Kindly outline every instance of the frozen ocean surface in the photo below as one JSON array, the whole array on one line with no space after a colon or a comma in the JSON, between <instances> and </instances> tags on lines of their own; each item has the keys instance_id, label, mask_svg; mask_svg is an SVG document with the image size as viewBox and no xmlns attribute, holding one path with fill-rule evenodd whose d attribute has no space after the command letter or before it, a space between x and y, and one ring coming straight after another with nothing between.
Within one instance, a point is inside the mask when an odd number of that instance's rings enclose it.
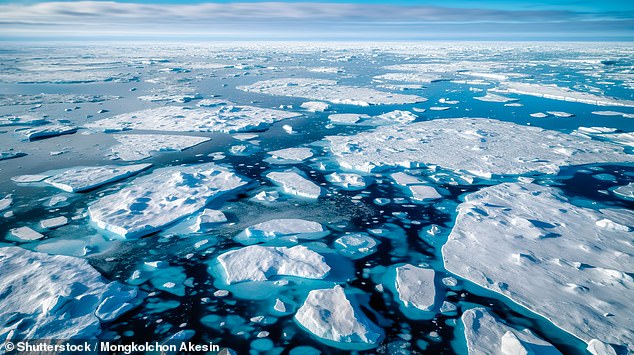
<instances>
[{"instance_id":1,"label":"frozen ocean surface","mask_svg":"<svg viewBox=\"0 0 634 355\"><path fill-rule=\"evenodd\" d=\"M634 55L632 44L568 43L304 43L72 44L35 43L31 45L7 44L0 52L0 222L0 341L40 337L93 338L121 343L189 339L201 343L212 342L239 353L296 354L340 354L354 351L371 354L624 354L634 351Z\"/></svg>"}]
</instances>

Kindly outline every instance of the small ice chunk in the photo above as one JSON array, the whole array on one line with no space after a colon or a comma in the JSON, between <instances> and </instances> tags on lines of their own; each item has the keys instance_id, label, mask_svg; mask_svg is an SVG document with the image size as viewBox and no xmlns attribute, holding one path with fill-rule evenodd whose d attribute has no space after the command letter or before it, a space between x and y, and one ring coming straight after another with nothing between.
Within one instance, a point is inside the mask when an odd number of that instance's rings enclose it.
<instances>
[{"instance_id":1,"label":"small ice chunk","mask_svg":"<svg viewBox=\"0 0 634 355\"><path fill-rule=\"evenodd\" d=\"M330 268L321 255L303 246L285 247L268 247L254 245L226 252L218 256L217 260L224 274L225 283L232 284L249 281L265 281L274 276L290 276L314 279L322 279L329 273Z\"/></svg>"},{"instance_id":2,"label":"small ice chunk","mask_svg":"<svg viewBox=\"0 0 634 355\"><path fill-rule=\"evenodd\" d=\"M540 112L538 112L530 114L531 117L536 118L543 118L548 117L548 115L544 113Z\"/></svg>"},{"instance_id":3,"label":"small ice chunk","mask_svg":"<svg viewBox=\"0 0 634 355\"><path fill-rule=\"evenodd\" d=\"M285 193L296 196L312 199L317 199L321 194L321 188L317 185L294 171L286 171L282 172L271 172L265 175L266 177L275 183L281 185Z\"/></svg>"},{"instance_id":4,"label":"small ice chunk","mask_svg":"<svg viewBox=\"0 0 634 355\"><path fill-rule=\"evenodd\" d=\"M341 254L354 260L360 259L376 252L376 247L379 243L373 238L366 233L353 233L351 234L347 234L335 240L334 245L335 249Z\"/></svg>"},{"instance_id":5,"label":"small ice chunk","mask_svg":"<svg viewBox=\"0 0 634 355\"><path fill-rule=\"evenodd\" d=\"M569 113L561 111L548 111L545 113L552 115L556 117L560 117L565 118L574 116L574 114Z\"/></svg>"},{"instance_id":6,"label":"small ice chunk","mask_svg":"<svg viewBox=\"0 0 634 355\"><path fill-rule=\"evenodd\" d=\"M197 217L194 226L191 228L195 231L203 231L217 224L227 222L227 218L223 212L218 210L210 209L205 208Z\"/></svg>"},{"instance_id":7,"label":"small ice chunk","mask_svg":"<svg viewBox=\"0 0 634 355\"><path fill-rule=\"evenodd\" d=\"M362 189L367 186L364 178L360 175L352 173L338 173L336 172L325 176L326 180L332 183L345 189L354 190Z\"/></svg>"},{"instance_id":8,"label":"small ice chunk","mask_svg":"<svg viewBox=\"0 0 634 355\"><path fill-rule=\"evenodd\" d=\"M282 128L287 134L291 134L296 133L291 125L286 124L282 126Z\"/></svg>"},{"instance_id":9,"label":"small ice chunk","mask_svg":"<svg viewBox=\"0 0 634 355\"><path fill-rule=\"evenodd\" d=\"M258 202L273 202L279 199L279 193L276 191L261 191L251 198L251 200Z\"/></svg>"},{"instance_id":10,"label":"small ice chunk","mask_svg":"<svg viewBox=\"0 0 634 355\"><path fill-rule=\"evenodd\" d=\"M328 116L329 120L334 124L354 124L358 122L363 119L367 119L371 117L370 116L363 114L358 114L352 113L350 114L332 114Z\"/></svg>"},{"instance_id":11,"label":"small ice chunk","mask_svg":"<svg viewBox=\"0 0 634 355\"><path fill-rule=\"evenodd\" d=\"M434 187L427 185L413 185L408 187L412 196L412 200L419 201L424 201L432 199L437 199L442 197L437 191Z\"/></svg>"},{"instance_id":12,"label":"small ice chunk","mask_svg":"<svg viewBox=\"0 0 634 355\"><path fill-rule=\"evenodd\" d=\"M309 158L313 156L313 153L310 148L285 148L287 149L282 149L268 152L268 154L274 157L280 159L296 161L302 161Z\"/></svg>"},{"instance_id":13,"label":"small ice chunk","mask_svg":"<svg viewBox=\"0 0 634 355\"><path fill-rule=\"evenodd\" d=\"M484 96L480 97L475 97L473 98L480 101L489 102L504 103L518 101L518 99L512 98L490 93L488 93Z\"/></svg>"},{"instance_id":14,"label":"small ice chunk","mask_svg":"<svg viewBox=\"0 0 634 355\"><path fill-rule=\"evenodd\" d=\"M300 107L306 109L307 111L314 112L322 112L326 110L330 107L330 105L324 102L312 101L308 101L310 102L305 102L300 105Z\"/></svg>"},{"instance_id":15,"label":"small ice chunk","mask_svg":"<svg viewBox=\"0 0 634 355\"><path fill-rule=\"evenodd\" d=\"M10 230L11 235L21 241L32 241L40 239L44 237L45 236L29 227L25 226L22 227L14 228Z\"/></svg>"},{"instance_id":16,"label":"small ice chunk","mask_svg":"<svg viewBox=\"0 0 634 355\"><path fill-rule=\"evenodd\" d=\"M26 140L31 141L39 140L62 135L71 134L75 133L79 127L64 125L57 124L55 125L49 125L38 127L23 131L23 134Z\"/></svg>"},{"instance_id":17,"label":"small ice chunk","mask_svg":"<svg viewBox=\"0 0 634 355\"><path fill-rule=\"evenodd\" d=\"M429 110L434 111L443 111L448 110L452 107L444 106L433 106L429 108Z\"/></svg>"},{"instance_id":18,"label":"small ice chunk","mask_svg":"<svg viewBox=\"0 0 634 355\"><path fill-rule=\"evenodd\" d=\"M243 232L237 235L234 239L239 242L249 244L256 242L270 241L280 237L291 236L295 236L302 239L318 239L328 234L328 231L324 229L320 223L312 221L300 219L274 219L268 221L262 222L246 228Z\"/></svg>"},{"instance_id":19,"label":"small ice chunk","mask_svg":"<svg viewBox=\"0 0 634 355\"><path fill-rule=\"evenodd\" d=\"M591 113L595 115L606 116L621 116L627 118L634 118L634 114L628 114L623 112L615 111L594 111Z\"/></svg>"},{"instance_id":20,"label":"small ice chunk","mask_svg":"<svg viewBox=\"0 0 634 355\"><path fill-rule=\"evenodd\" d=\"M396 268L395 288L398 293L398 300L407 308L412 307L422 311L432 311L435 305L436 293L435 281L434 283L435 274L434 270L417 267L409 264L407 264Z\"/></svg>"},{"instance_id":21,"label":"small ice chunk","mask_svg":"<svg viewBox=\"0 0 634 355\"><path fill-rule=\"evenodd\" d=\"M60 217L55 217L47 219L40 221L40 226L45 229L53 229L67 224L68 222L68 218L64 216L58 216Z\"/></svg>"},{"instance_id":22,"label":"small ice chunk","mask_svg":"<svg viewBox=\"0 0 634 355\"><path fill-rule=\"evenodd\" d=\"M121 180L149 168L152 164L135 164L137 165L117 166L80 167L69 169L48 178L44 180L44 182L68 192L80 192L96 188L105 184Z\"/></svg>"},{"instance_id":23,"label":"small ice chunk","mask_svg":"<svg viewBox=\"0 0 634 355\"><path fill-rule=\"evenodd\" d=\"M561 353L552 345L536 336L528 329L517 330L503 323L484 308L480 307L471 309L465 311L461 317L461 321L463 325L463 335L465 339L469 354L479 355L498 354L529 354L560 355Z\"/></svg>"},{"instance_id":24,"label":"small ice chunk","mask_svg":"<svg viewBox=\"0 0 634 355\"><path fill-rule=\"evenodd\" d=\"M295 320L301 327L329 345L348 350L366 350L378 346L384 336L383 331L368 319L357 305L348 298L341 286L337 285L331 289L319 289L310 291L304 303L295 314Z\"/></svg>"},{"instance_id":25,"label":"small ice chunk","mask_svg":"<svg viewBox=\"0 0 634 355\"><path fill-rule=\"evenodd\" d=\"M4 151L0 151L0 162L1 160L5 160L12 159L22 157L27 155L28 154L19 151L15 151L11 149L11 150Z\"/></svg>"},{"instance_id":26,"label":"small ice chunk","mask_svg":"<svg viewBox=\"0 0 634 355\"><path fill-rule=\"evenodd\" d=\"M211 140L206 137L153 134L118 134L113 136L120 144L113 146L111 150L114 158L118 158L126 161L141 160L150 157L152 152L175 151L181 151Z\"/></svg>"},{"instance_id":27,"label":"small ice chunk","mask_svg":"<svg viewBox=\"0 0 634 355\"><path fill-rule=\"evenodd\" d=\"M11 180L17 183L30 183L39 182L51 176L49 175L44 175L38 174L36 175L21 175L12 177Z\"/></svg>"},{"instance_id":28,"label":"small ice chunk","mask_svg":"<svg viewBox=\"0 0 634 355\"><path fill-rule=\"evenodd\" d=\"M13 201L12 195L10 194L9 194L0 199L0 211L3 211L9 208L11 205Z\"/></svg>"},{"instance_id":29,"label":"small ice chunk","mask_svg":"<svg viewBox=\"0 0 634 355\"><path fill-rule=\"evenodd\" d=\"M390 122L394 122L403 124L415 121L419 117L410 111L395 110L390 112L388 112L374 117L377 119L386 121Z\"/></svg>"}]
</instances>

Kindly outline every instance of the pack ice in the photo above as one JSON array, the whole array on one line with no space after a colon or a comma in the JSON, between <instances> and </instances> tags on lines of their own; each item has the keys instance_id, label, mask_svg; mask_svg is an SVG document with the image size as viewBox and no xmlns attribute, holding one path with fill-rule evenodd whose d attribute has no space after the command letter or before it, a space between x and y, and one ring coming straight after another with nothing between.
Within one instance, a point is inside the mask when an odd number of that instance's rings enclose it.
<instances>
[{"instance_id":1,"label":"pack ice","mask_svg":"<svg viewBox=\"0 0 634 355\"><path fill-rule=\"evenodd\" d=\"M149 168L152 164L137 164L125 166L114 166L82 167L69 169L45 179L44 182L62 190L70 192L80 192L90 190L109 183L121 180Z\"/></svg>"},{"instance_id":2,"label":"pack ice","mask_svg":"<svg viewBox=\"0 0 634 355\"><path fill-rule=\"evenodd\" d=\"M334 157L342 168L371 172L382 168L397 167L413 168L423 165L436 165L446 169L464 172L477 176L488 178L494 175L508 175L538 172L549 174L556 174L561 166L605 162L617 163L634 161L633 156L624 152L623 147L554 131L484 118L458 118L454 119L440 119L401 125L382 126L374 130L350 136L330 136L326 138Z\"/></svg>"},{"instance_id":3,"label":"pack ice","mask_svg":"<svg viewBox=\"0 0 634 355\"><path fill-rule=\"evenodd\" d=\"M300 78L285 78L260 81L250 85L236 87L243 91L280 96L298 97L313 100L330 102L336 104L344 104L362 106L392 104L401 104L414 103L426 101L426 99L415 95L394 94L369 88L340 85L335 80Z\"/></svg>"},{"instance_id":4,"label":"pack ice","mask_svg":"<svg viewBox=\"0 0 634 355\"><path fill-rule=\"evenodd\" d=\"M321 188L295 171L284 171L282 172L271 172L265 175L266 177L275 183L281 186L284 192L291 195L312 199L317 199L321 194Z\"/></svg>"},{"instance_id":5,"label":"pack ice","mask_svg":"<svg viewBox=\"0 0 634 355\"><path fill-rule=\"evenodd\" d=\"M0 277L0 293L4 297L0 305L0 341L24 339L91 339L100 333L100 322L113 320L134 307L134 300L137 296L137 289L115 282L107 282L86 260L65 256L55 256L13 247L0 247L0 267L3 271Z\"/></svg>"},{"instance_id":6,"label":"pack ice","mask_svg":"<svg viewBox=\"0 0 634 355\"><path fill-rule=\"evenodd\" d=\"M217 259L227 284L232 284L249 281L265 281L274 276L292 276L313 279L323 279L330 271L330 267L325 261L323 256L303 246L283 247L269 247L253 245L221 254Z\"/></svg>"},{"instance_id":7,"label":"pack ice","mask_svg":"<svg viewBox=\"0 0 634 355\"><path fill-rule=\"evenodd\" d=\"M111 148L113 158L118 158L126 161L141 160L150 157L152 152L165 151L181 151L210 140L210 138L204 137L174 135L152 134L117 134L112 136L120 143Z\"/></svg>"},{"instance_id":8,"label":"pack ice","mask_svg":"<svg viewBox=\"0 0 634 355\"><path fill-rule=\"evenodd\" d=\"M103 197L90 206L88 210L91 220L99 227L127 238L142 236L159 230L163 227L182 218L190 215L201 209L211 200L245 185L247 181L238 176L228 169L211 163L186 166L178 166L158 169L149 175L135 179L131 185L113 194Z\"/></svg>"},{"instance_id":9,"label":"pack ice","mask_svg":"<svg viewBox=\"0 0 634 355\"><path fill-rule=\"evenodd\" d=\"M601 96L590 93L577 91L555 85L537 84L532 83L512 82L501 82L500 87L489 90L504 93L509 93L533 96L556 100L583 103L601 106L611 106L634 107L634 101L630 100L625 100Z\"/></svg>"},{"instance_id":10,"label":"pack ice","mask_svg":"<svg viewBox=\"0 0 634 355\"><path fill-rule=\"evenodd\" d=\"M565 331L588 343L595 339L600 342L615 344L634 350L634 319L628 310L634 297L634 281L631 276L634 269L634 247L632 243L632 227L625 225L634 221L634 213L623 209L592 210L570 204L558 189L532 184L504 183L467 195L464 202L458 206L458 214L455 225L442 249L443 260L447 270L476 284L507 297L516 303L542 316Z\"/></svg>"},{"instance_id":11,"label":"pack ice","mask_svg":"<svg viewBox=\"0 0 634 355\"><path fill-rule=\"evenodd\" d=\"M156 131L207 132L219 132L230 133L262 128L280 120L298 116L298 113L249 106L227 105L220 105L211 107L193 108L174 106L167 106L142 110L118 115L86 124L86 127L108 131L116 131L132 129Z\"/></svg>"},{"instance_id":12,"label":"pack ice","mask_svg":"<svg viewBox=\"0 0 634 355\"><path fill-rule=\"evenodd\" d=\"M491 314L485 308L479 307L467 310L462 314L461 319L463 327L463 335L466 342L468 354L473 355L506 354L530 354L557 355L561 354L553 345L541 339L533 334L530 330L526 329L518 330L507 325Z\"/></svg>"},{"instance_id":13,"label":"pack ice","mask_svg":"<svg viewBox=\"0 0 634 355\"><path fill-rule=\"evenodd\" d=\"M305 301L295 314L295 320L299 325L322 341L329 345L344 349L364 350L376 347L384 336L383 331L368 319L357 305L349 300L341 286L337 285L331 289L319 289L310 291Z\"/></svg>"}]
</instances>

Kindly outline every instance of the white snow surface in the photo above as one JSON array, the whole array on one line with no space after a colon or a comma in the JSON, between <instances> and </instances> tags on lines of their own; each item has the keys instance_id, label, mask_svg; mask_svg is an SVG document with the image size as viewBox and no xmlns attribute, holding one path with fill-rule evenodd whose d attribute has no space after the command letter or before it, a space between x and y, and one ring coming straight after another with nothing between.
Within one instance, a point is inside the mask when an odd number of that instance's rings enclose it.
<instances>
[{"instance_id":1,"label":"white snow surface","mask_svg":"<svg viewBox=\"0 0 634 355\"><path fill-rule=\"evenodd\" d=\"M235 174L230 170L212 163L170 167L155 170L152 174L135 179L129 186L113 194L103 197L89 207L89 213L91 220L101 228L128 238L142 236L156 231L169 224L192 214L201 209L211 200L245 185L247 181Z\"/></svg>"},{"instance_id":2,"label":"white snow surface","mask_svg":"<svg viewBox=\"0 0 634 355\"><path fill-rule=\"evenodd\" d=\"M360 121L360 120L370 118L370 116L365 114L345 113L343 114L332 114L328 116L329 120L334 124L354 124Z\"/></svg>"},{"instance_id":3,"label":"white snow surface","mask_svg":"<svg viewBox=\"0 0 634 355\"><path fill-rule=\"evenodd\" d=\"M480 286L498 293L551 321L554 325L588 343L594 339L627 347L630 351L634 350L634 319L628 311L634 298L634 281L630 275L634 270L634 247L632 243L632 227L621 223L632 224L634 215L631 211L615 209L592 210L570 204L558 189L531 184L504 183L467 195L464 202L458 206L458 214L455 225L442 249L443 260L447 270Z\"/></svg>"},{"instance_id":4,"label":"white snow surface","mask_svg":"<svg viewBox=\"0 0 634 355\"><path fill-rule=\"evenodd\" d=\"M371 348L379 344L383 337L383 332L363 314L359 307L349 300L341 286L337 285L330 289L319 289L310 291L304 303L296 312L295 319L303 328L317 337L332 342L339 343L359 348Z\"/></svg>"},{"instance_id":5,"label":"white snow surface","mask_svg":"<svg viewBox=\"0 0 634 355\"><path fill-rule=\"evenodd\" d=\"M570 89L553 85L516 82L507 81L501 83L499 88L489 90L498 92L519 94L539 97L563 101L576 102L602 106L611 106L634 107L634 100L625 100L601 96L586 92L574 91Z\"/></svg>"},{"instance_id":6,"label":"white snow surface","mask_svg":"<svg viewBox=\"0 0 634 355\"><path fill-rule=\"evenodd\" d=\"M30 251L17 247L1 247L0 252L0 267L3 271L0 277L0 292L3 296L3 300L0 304L0 341L15 339L91 339L100 333L100 321L111 321L134 306L130 303L137 295L136 289L116 282L108 282L85 260L79 258L64 256L56 256Z\"/></svg>"},{"instance_id":7,"label":"white snow surface","mask_svg":"<svg viewBox=\"0 0 634 355\"><path fill-rule=\"evenodd\" d=\"M327 103L318 101L309 101L301 104L300 107L306 109L307 111L314 112L323 112L329 108L331 106Z\"/></svg>"},{"instance_id":8,"label":"white snow surface","mask_svg":"<svg viewBox=\"0 0 634 355\"><path fill-rule=\"evenodd\" d=\"M549 130L489 119L477 118L457 118L453 119L440 119L401 125L381 126L374 130L349 136L326 136L330 150L342 168L370 172L383 168L398 167L412 168L423 165L438 165L442 168L469 173L473 175L488 178L494 175L508 175L538 172L549 174L556 174L561 166L605 162L617 163L634 161L634 156L627 154L619 146Z\"/></svg>"},{"instance_id":9,"label":"white snow surface","mask_svg":"<svg viewBox=\"0 0 634 355\"><path fill-rule=\"evenodd\" d=\"M296 147L294 148L289 148L272 151L267 153L275 158L287 160L298 161L302 161L309 158L313 156L313 151L309 148Z\"/></svg>"},{"instance_id":10,"label":"white snow surface","mask_svg":"<svg viewBox=\"0 0 634 355\"><path fill-rule=\"evenodd\" d=\"M362 106L390 104L402 104L422 102L427 99L414 95L396 94L363 87L347 86L338 84L338 82L333 80L302 78L284 78L261 81L248 85L236 87L244 91L258 93L280 96L299 97L314 100L325 101L337 104L344 104Z\"/></svg>"},{"instance_id":11,"label":"white snow surface","mask_svg":"<svg viewBox=\"0 0 634 355\"><path fill-rule=\"evenodd\" d=\"M38 232L27 226L21 226L23 227L19 227L11 229L10 232L14 238L16 238L21 241L32 241L40 239L44 237L41 233Z\"/></svg>"},{"instance_id":12,"label":"white snow surface","mask_svg":"<svg viewBox=\"0 0 634 355\"><path fill-rule=\"evenodd\" d=\"M556 355L561 353L551 344L534 335L530 330L526 329L519 330L511 327L505 324L496 317L490 313L485 308L479 307L464 311L461 317L461 321L464 327L463 332L469 355L478 355L501 354L507 355L532 354Z\"/></svg>"},{"instance_id":13,"label":"white snow surface","mask_svg":"<svg viewBox=\"0 0 634 355\"><path fill-rule=\"evenodd\" d=\"M406 307L412 307L424 311L430 311L434 308L436 295L436 290L434 281L435 273L433 269L429 269L417 267L410 264L406 264L396 268L395 288L398 293L398 300Z\"/></svg>"},{"instance_id":14,"label":"white snow surface","mask_svg":"<svg viewBox=\"0 0 634 355\"><path fill-rule=\"evenodd\" d=\"M136 165L117 166L111 165L91 167L79 167L69 169L45 179L44 182L62 190L70 192L79 192L91 189L113 182L117 181L138 173L150 167L152 164L134 164Z\"/></svg>"},{"instance_id":15,"label":"white snow surface","mask_svg":"<svg viewBox=\"0 0 634 355\"><path fill-rule=\"evenodd\" d=\"M335 172L325 176L326 180L332 183L345 189L361 189L366 186L366 182L362 176L354 173L339 173Z\"/></svg>"},{"instance_id":16,"label":"white snow surface","mask_svg":"<svg viewBox=\"0 0 634 355\"><path fill-rule=\"evenodd\" d=\"M120 143L110 148L114 158L118 158L125 161L141 160L150 157L152 152L169 151L181 151L210 140L210 138L204 137L176 135L152 134L117 134L112 136Z\"/></svg>"},{"instance_id":17,"label":"white snow surface","mask_svg":"<svg viewBox=\"0 0 634 355\"><path fill-rule=\"evenodd\" d=\"M290 276L313 279L322 279L329 273L330 267L321 255L303 246L283 247L269 247L253 245L222 253L217 259L225 277L225 283L230 284L251 281L265 281L274 276Z\"/></svg>"},{"instance_id":18,"label":"white snow surface","mask_svg":"<svg viewBox=\"0 0 634 355\"><path fill-rule=\"evenodd\" d=\"M286 171L282 172L271 172L265 175L266 177L275 183L280 185L285 193L296 196L312 199L317 199L321 194L321 188L317 185L294 171Z\"/></svg>"},{"instance_id":19,"label":"white snow surface","mask_svg":"<svg viewBox=\"0 0 634 355\"><path fill-rule=\"evenodd\" d=\"M69 220L68 219L67 217L63 216L58 216L60 217L55 217L47 219L40 221L40 226L43 228L47 229L51 229L59 227L67 224Z\"/></svg>"},{"instance_id":20,"label":"white snow surface","mask_svg":"<svg viewBox=\"0 0 634 355\"><path fill-rule=\"evenodd\" d=\"M248 106L227 105L213 107L191 108L176 106L165 106L122 114L96 121L84 126L95 129L102 129L107 131L132 129L156 131L205 132L219 132L230 133L262 128L280 120L298 116L301 114L292 112Z\"/></svg>"}]
</instances>

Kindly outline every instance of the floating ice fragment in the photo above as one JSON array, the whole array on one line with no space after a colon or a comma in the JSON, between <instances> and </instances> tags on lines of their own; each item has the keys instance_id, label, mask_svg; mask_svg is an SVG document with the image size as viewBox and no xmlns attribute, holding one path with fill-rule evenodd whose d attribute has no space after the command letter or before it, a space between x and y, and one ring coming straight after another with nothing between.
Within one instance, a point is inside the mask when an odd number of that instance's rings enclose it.
<instances>
[{"instance_id":1,"label":"floating ice fragment","mask_svg":"<svg viewBox=\"0 0 634 355\"><path fill-rule=\"evenodd\" d=\"M536 112L538 113L534 113L530 114L531 117L536 118L543 118L548 117L548 115L544 113L540 112Z\"/></svg>"},{"instance_id":2,"label":"floating ice fragment","mask_svg":"<svg viewBox=\"0 0 634 355\"><path fill-rule=\"evenodd\" d=\"M126 161L141 160L150 157L152 152L167 151L181 151L195 146L210 140L210 138L203 137L171 135L147 134L119 134L111 136L121 144L113 146L111 150L114 158L118 158Z\"/></svg>"},{"instance_id":3,"label":"floating ice fragment","mask_svg":"<svg viewBox=\"0 0 634 355\"><path fill-rule=\"evenodd\" d=\"M32 141L68 134L72 134L76 132L78 128L75 126L63 125L58 124L54 125L48 125L31 129L21 132L25 138L25 140Z\"/></svg>"},{"instance_id":4,"label":"floating ice fragment","mask_svg":"<svg viewBox=\"0 0 634 355\"><path fill-rule=\"evenodd\" d=\"M272 157L285 160L298 161L296 162L302 161L309 158L313 156L313 154L310 148L285 148L287 149L282 149L268 152L268 154L274 156Z\"/></svg>"},{"instance_id":5,"label":"floating ice fragment","mask_svg":"<svg viewBox=\"0 0 634 355\"><path fill-rule=\"evenodd\" d=\"M315 336L321 341L327 344L338 348L350 350L366 350L378 346L384 336L383 331L364 315L359 307L346 296L342 287L338 285L331 289L320 289L311 291L303 304L295 315L295 319L301 327Z\"/></svg>"},{"instance_id":6,"label":"floating ice fragment","mask_svg":"<svg viewBox=\"0 0 634 355\"><path fill-rule=\"evenodd\" d=\"M634 114L629 114L617 111L594 111L591 113L595 115L606 116L621 116L625 118L634 118Z\"/></svg>"},{"instance_id":7,"label":"floating ice fragment","mask_svg":"<svg viewBox=\"0 0 634 355\"><path fill-rule=\"evenodd\" d=\"M80 167L69 169L45 179L44 182L62 190L70 192L80 192L96 188L105 184L121 180L149 168L152 164L135 164L137 165L117 166Z\"/></svg>"},{"instance_id":8,"label":"floating ice fragment","mask_svg":"<svg viewBox=\"0 0 634 355\"><path fill-rule=\"evenodd\" d=\"M553 345L537 337L528 329L517 330L503 323L484 308L479 308L467 309L460 318L463 325L463 332L462 336L466 339L468 354L473 355L504 354L532 354L557 355L561 354Z\"/></svg>"},{"instance_id":9,"label":"floating ice fragment","mask_svg":"<svg viewBox=\"0 0 634 355\"><path fill-rule=\"evenodd\" d=\"M13 201L12 195L11 194L7 194L9 195L5 195L1 200L0 198L0 211L3 211L8 209L11 205Z\"/></svg>"},{"instance_id":10,"label":"floating ice fragment","mask_svg":"<svg viewBox=\"0 0 634 355\"><path fill-rule=\"evenodd\" d=\"M323 112L327 110L330 106L329 104L323 102L315 101L308 101L310 102L305 102L300 105L300 107L305 109L311 112Z\"/></svg>"},{"instance_id":11,"label":"floating ice fragment","mask_svg":"<svg viewBox=\"0 0 634 355\"><path fill-rule=\"evenodd\" d=\"M39 182L49 177L50 177L50 175L46 175L39 174L35 175L22 175L16 176L11 178L11 180L17 183L30 183Z\"/></svg>"},{"instance_id":12,"label":"floating ice fragment","mask_svg":"<svg viewBox=\"0 0 634 355\"><path fill-rule=\"evenodd\" d=\"M326 180L345 189L350 190L357 190L362 189L367 186L364 178L360 175L352 173L338 173L336 172L325 176Z\"/></svg>"},{"instance_id":13,"label":"floating ice fragment","mask_svg":"<svg viewBox=\"0 0 634 355\"><path fill-rule=\"evenodd\" d=\"M222 211L210 209L205 208L197 217L194 226L192 226L192 230L196 232L204 231L217 224L227 222L227 219L225 215Z\"/></svg>"},{"instance_id":14,"label":"floating ice fragment","mask_svg":"<svg viewBox=\"0 0 634 355\"><path fill-rule=\"evenodd\" d=\"M627 185L619 186L612 189L611 190L614 195L618 197L627 201L634 201L634 182L632 182Z\"/></svg>"},{"instance_id":15,"label":"floating ice fragment","mask_svg":"<svg viewBox=\"0 0 634 355\"><path fill-rule=\"evenodd\" d=\"M561 111L547 111L546 113L554 116L557 117L565 118L572 117L575 115L573 114Z\"/></svg>"},{"instance_id":16,"label":"floating ice fragment","mask_svg":"<svg viewBox=\"0 0 634 355\"><path fill-rule=\"evenodd\" d=\"M351 234L347 234L335 240L334 245L336 250L341 254L354 260L363 258L376 252L376 246L380 243L366 233L353 233Z\"/></svg>"},{"instance_id":17,"label":"floating ice fragment","mask_svg":"<svg viewBox=\"0 0 634 355\"><path fill-rule=\"evenodd\" d=\"M349 114L332 114L328 116L329 120L334 124L354 124L360 121L360 120L369 118L370 116L363 114L358 114L353 113Z\"/></svg>"},{"instance_id":18,"label":"floating ice fragment","mask_svg":"<svg viewBox=\"0 0 634 355\"><path fill-rule=\"evenodd\" d=\"M40 221L40 226L45 229L53 229L67 224L68 222L68 218L63 216L58 216L60 217L55 217L47 219Z\"/></svg>"},{"instance_id":19,"label":"floating ice fragment","mask_svg":"<svg viewBox=\"0 0 634 355\"><path fill-rule=\"evenodd\" d=\"M395 273L394 284L388 286L396 291L397 301L403 305L401 309L406 316L413 319L419 319L432 318L436 309L436 297L435 274L434 270L417 267L409 264L395 267Z\"/></svg>"},{"instance_id":20,"label":"floating ice fragment","mask_svg":"<svg viewBox=\"0 0 634 355\"><path fill-rule=\"evenodd\" d=\"M429 108L429 110L434 111L443 111L448 110L452 107L444 106L433 106Z\"/></svg>"},{"instance_id":21,"label":"floating ice fragment","mask_svg":"<svg viewBox=\"0 0 634 355\"><path fill-rule=\"evenodd\" d=\"M489 102L504 103L517 101L519 100L515 98L511 98L495 94L490 93L486 92L488 93L484 96L480 97L474 97L474 99L481 101Z\"/></svg>"},{"instance_id":22,"label":"floating ice fragment","mask_svg":"<svg viewBox=\"0 0 634 355\"><path fill-rule=\"evenodd\" d=\"M396 110L389 112L376 116L375 117L376 119L390 122L394 122L403 124L415 121L419 117L411 112L399 110Z\"/></svg>"},{"instance_id":23,"label":"floating ice fragment","mask_svg":"<svg viewBox=\"0 0 634 355\"><path fill-rule=\"evenodd\" d=\"M627 309L634 295L634 281L628 273L634 269L634 248L631 244L631 232L620 228L604 228L606 219L621 223L618 210L612 209L595 210L579 207L566 202L566 197L558 189L534 184L506 183L482 189L467 196L459 208L455 225L442 249L443 260L447 270L480 286L504 295L516 303L544 317L556 326L586 342L596 339L634 349L634 334L632 320L623 309Z\"/></svg>"},{"instance_id":24,"label":"floating ice fragment","mask_svg":"<svg viewBox=\"0 0 634 355\"><path fill-rule=\"evenodd\" d=\"M169 167L155 170L152 174L137 179L129 186L114 194L103 197L89 207L89 214L92 221L99 227L128 238L142 236L156 231L169 224L194 213L202 208L211 200L245 185L246 181L229 170L211 163L197 165Z\"/></svg>"},{"instance_id":25,"label":"floating ice fragment","mask_svg":"<svg viewBox=\"0 0 634 355\"><path fill-rule=\"evenodd\" d=\"M534 96L550 99L573 102L577 102L595 105L606 106L613 106L634 107L634 101L630 100L624 100L596 95L591 93L575 91L554 85L535 84L531 83L511 82L502 82L500 86L501 87L489 90L505 93L510 93Z\"/></svg>"},{"instance_id":26,"label":"floating ice fragment","mask_svg":"<svg viewBox=\"0 0 634 355\"><path fill-rule=\"evenodd\" d=\"M254 245L226 252L218 256L217 260L224 274L225 283L232 284L250 281L265 281L274 276L291 276L314 279L322 279L329 273L330 268L321 255L303 246L285 247L268 247Z\"/></svg>"},{"instance_id":27,"label":"floating ice fragment","mask_svg":"<svg viewBox=\"0 0 634 355\"><path fill-rule=\"evenodd\" d=\"M287 171L283 172L271 172L266 175L266 177L275 183L281 185L285 193L296 196L312 199L317 199L321 194L321 188L317 185L294 171Z\"/></svg>"},{"instance_id":28,"label":"floating ice fragment","mask_svg":"<svg viewBox=\"0 0 634 355\"><path fill-rule=\"evenodd\" d=\"M0 162L1 160L5 160L12 159L22 157L27 155L26 153L18 151L15 151L11 149L11 150L4 151L0 151Z\"/></svg>"},{"instance_id":29,"label":"floating ice fragment","mask_svg":"<svg viewBox=\"0 0 634 355\"><path fill-rule=\"evenodd\" d=\"M269 241L282 237L294 236L300 239L318 239L328 234L328 231L324 229L320 223L312 221L300 219L274 219L268 221L262 222L249 227L235 237L234 239L239 242L245 244L250 244Z\"/></svg>"},{"instance_id":30,"label":"floating ice fragment","mask_svg":"<svg viewBox=\"0 0 634 355\"><path fill-rule=\"evenodd\" d=\"M10 230L11 235L15 238L21 241L32 241L40 239L44 237L45 236L29 227L25 226L22 227L14 228Z\"/></svg>"}]
</instances>

